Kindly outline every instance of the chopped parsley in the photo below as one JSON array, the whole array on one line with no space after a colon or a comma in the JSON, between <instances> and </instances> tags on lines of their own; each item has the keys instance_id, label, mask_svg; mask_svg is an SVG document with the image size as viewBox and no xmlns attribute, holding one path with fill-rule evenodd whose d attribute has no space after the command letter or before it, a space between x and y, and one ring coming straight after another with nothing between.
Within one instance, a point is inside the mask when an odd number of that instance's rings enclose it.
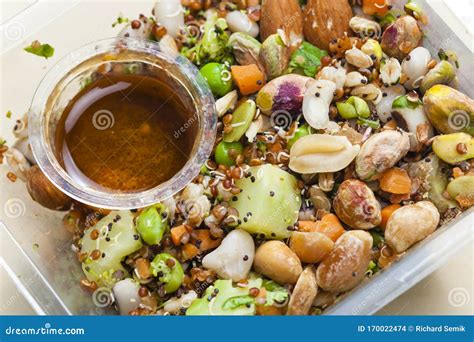
<instances>
[{"instance_id":1,"label":"chopped parsley","mask_svg":"<svg viewBox=\"0 0 474 342\"><path fill-rule=\"evenodd\" d=\"M122 14L120 14L117 18L115 22L112 23L112 27L114 27L120 24L127 23L129 22L129 19L122 16Z\"/></svg>"},{"instance_id":2,"label":"chopped parsley","mask_svg":"<svg viewBox=\"0 0 474 342\"><path fill-rule=\"evenodd\" d=\"M316 73L317 68L321 65L321 58L327 55L327 53L325 50L321 50L315 46L307 42L303 42L301 46L292 54L291 59L289 65L290 72L301 72L310 77L314 77Z\"/></svg>"},{"instance_id":3,"label":"chopped parsley","mask_svg":"<svg viewBox=\"0 0 474 342\"><path fill-rule=\"evenodd\" d=\"M370 120L365 118L359 117L357 122L359 125L371 127L371 128L376 129L380 128L380 122L377 120Z\"/></svg>"},{"instance_id":4,"label":"chopped parsley","mask_svg":"<svg viewBox=\"0 0 474 342\"><path fill-rule=\"evenodd\" d=\"M232 297L225 301L222 307L225 310L232 310L244 305L250 305L255 304L255 298L254 298L249 295L244 295L240 296Z\"/></svg>"},{"instance_id":5,"label":"chopped parsley","mask_svg":"<svg viewBox=\"0 0 474 342\"><path fill-rule=\"evenodd\" d=\"M54 49L51 45L47 44L42 44L38 41L36 40L29 46L24 48L25 51L41 57L48 58L53 56L54 54Z\"/></svg>"}]
</instances>

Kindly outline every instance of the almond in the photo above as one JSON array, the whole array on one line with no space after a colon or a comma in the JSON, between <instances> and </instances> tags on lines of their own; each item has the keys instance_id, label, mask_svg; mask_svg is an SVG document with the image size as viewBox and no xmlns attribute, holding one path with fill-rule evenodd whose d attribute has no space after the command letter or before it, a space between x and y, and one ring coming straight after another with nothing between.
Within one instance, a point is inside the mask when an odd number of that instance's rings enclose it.
<instances>
[{"instance_id":1,"label":"almond","mask_svg":"<svg viewBox=\"0 0 474 342\"><path fill-rule=\"evenodd\" d=\"M298 47L303 40L303 22L302 11L300 6L298 0L263 0L261 7L260 32L261 40L264 41L269 36L276 33L280 29L284 31L287 39L287 46Z\"/></svg>"},{"instance_id":2,"label":"almond","mask_svg":"<svg viewBox=\"0 0 474 342\"><path fill-rule=\"evenodd\" d=\"M329 1L325 0L309 0L304 9L304 34L306 39L313 44L323 49L328 50L330 41L343 36L345 32L350 33L350 29L349 22L353 15L351 7L347 0L333 0Z\"/></svg>"}]
</instances>

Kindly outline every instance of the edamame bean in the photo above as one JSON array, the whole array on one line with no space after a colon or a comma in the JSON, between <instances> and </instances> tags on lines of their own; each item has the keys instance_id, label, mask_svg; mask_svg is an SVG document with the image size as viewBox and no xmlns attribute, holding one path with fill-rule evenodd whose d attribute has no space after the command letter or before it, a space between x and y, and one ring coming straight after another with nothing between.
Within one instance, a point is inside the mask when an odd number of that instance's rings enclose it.
<instances>
[{"instance_id":1,"label":"edamame bean","mask_svg":"<svg viewBox=\"0 0 474 342\"><path fill-rule=\"evenodd\" d=\"M166 211L163 206L159 205L150 207L141 212L136 221L136 226L137 230L141 237L147 244L152 245L158 244L161 240L165 231L168 227L167 217L163 215L165 215Z\"/></svg>"},{"instance_id":2,"label":"edamame bean","mask_svg":"<svg viewBox=\"0 0 474 342\"><path fill-rule=\"evenodd\" d=\"M230 150L235 150L236 155L241 154L243 150L243 145L239 142L227 142L221 141L217 146L215 152L215 159L218 164L229 166L235 165L235 157L231 157L229 154Z\"/></svg>"},{"instance_id":3,"label":"edamame bean","mask_svg":"<svg viewBox=\"0 0 474 342\"><path fill-rule=\"evenodd\" d=\"M164 283L164 288L167 293L171 293L176 291L181 285L184 279L184 272L182 267L178 260L169 254L165 253L157 254L150 265L150 271L154 276L158 278L160 282Z\"/></svg>"}]
</instances>

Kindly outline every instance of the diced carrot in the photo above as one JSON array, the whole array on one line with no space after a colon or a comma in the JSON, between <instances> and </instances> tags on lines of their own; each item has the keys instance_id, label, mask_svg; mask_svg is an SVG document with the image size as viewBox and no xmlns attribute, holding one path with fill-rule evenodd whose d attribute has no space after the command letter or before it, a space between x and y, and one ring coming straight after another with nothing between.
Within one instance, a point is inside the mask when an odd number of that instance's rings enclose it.
<instances>
[{"instance_id":1,"label":"diced carrot","mask_svg":"<svg viewBox=\"0 0 474 342\"><path fill-rule=\"evenodd\" d=\"M399 204L392 204L383 208L381 211L382 220L381 221L380 226L384 231L385 229L389 218L393 213L393 212L401 207L401 205Z\"/></svg>"},{"instance_id":2,"label":"diced carrot","mask_svg":"<svg viewBox=\"0 0 474 342\"><path fill-rule=\"evenodd\" d=\"M363 0L362 9L365 14L372 15L384 16L388 11L389 4L390 5L389 0Z\"/></svg>"},{"instance_id":3,"label":"diced carrot","mask_svg":"<svg viewBox=\"0 0 474 342\"><path fill-rule=\"evenodd\" d=\"M246 95L252 94L260 90L263 86L265 82L265 78L263 73L256 64L250 64L241 66L235 65L231 67L231 73L234 81L240 90L241 94Z\"/></svg>"},{"instance_id":4,"label":"diced carrot","mask_svg":"<svg viewBox=\"0 0 474 342\"><path fill-rule=\"evenodd\" d=\"M197 245L198 245L198 248L202 251L206 251L212 249L213 249L219 246L222 240L221 238L214 239L211 235L209 230L207 229L197 229L199 230L194 230L192 234L192 242ZM199 243L196 242L199 240Z\"/></svg>"},{"instance_id":5,"label":"diced carrot","mask_svg":"<svg viewBox=\"0 0 474 342\"><path fill-rule=\"evenodd\" d=\"M382 190L393 194L409 194L411 189L411 180L406 170L401 169L397 168L391 168L382 173L379 183Z\"/></svg>"},{"instance_id":6,"label":"diced carrot","mask_svg":"<svg viewBox=\"0 0 474 342\"><path fill-rule=\"evenodd\" d=\"M173 242L176 246L181 244L181 240L184 234L187 233L187 229L185 225L181 225L171 229L171 238Z\"/></svg>"},{"instance_id":7,"label":"diced carrot","mask_svg":"<svg viewBox=\"0 0 474 342\"><path fill-rule=\"evenodd\" d=\"M464 172L458 167L454 167L452 171L453 171L453 177L456 178L460 177L460 176L464 175Z\"/></svg>"},{"instance_id":8,"label":"diced carrot","mask_svg":"<svg viewBox=\"0 0 474 342\"><path fill-rule=\"evenodd\" d=\"M200 253L200 251L195 245L191 243L188 243L182 246L182 259L186 261L192 259Z\"/></svg>"},{"instance_id":9,"label":"diced carrot","mask_svg":"<svg viewBox=\"0 0 474 342\"><path fill-rule=\"evenodd\" d=\"M315 232L317 229L320 223L319 221L298 221L298 231L305 232Z\"/></svg>"},{"instance_id":10,"label":"diced carrot","mask_svg":"<svg viewBox=\"0 0 474 342\"><path fill-rule=\"evenodd\" d=\"M331 240L336 241L345 231L345 230L337 216L334 214L330 213L323 216L320 221L318 226L315 231L322 233L329 237Z\"/></svg>"},{"instance_id":11,"label":"diced carrot","mask_svg":"<svg viewBox=\"0 0 474 342\"><path fill-rule=\"evenodd\" d=\"M345 231L341 223L336 215L331 213L328 213L322 217L320 221L298 221L298 231L305 232L318 232L328 236L331 240L336 241Z\"/></svg>"}]
</instances>

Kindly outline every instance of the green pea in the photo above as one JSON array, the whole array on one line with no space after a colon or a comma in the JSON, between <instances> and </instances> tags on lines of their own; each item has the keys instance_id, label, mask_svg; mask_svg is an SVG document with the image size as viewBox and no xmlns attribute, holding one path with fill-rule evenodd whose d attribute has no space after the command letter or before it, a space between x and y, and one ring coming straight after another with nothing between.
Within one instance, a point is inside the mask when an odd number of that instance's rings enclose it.
<instances>
[{"instance_id":1,"label":"green pea","mask_svg":"<svg viewBox=\"0 0 474 342\"><path fill-rule=\"evenodd\" d=\"M141 237L143 241L150 245L158 244L161 240L165 231L168 227L167 218L163 218L164 209L161 205L157 205L143 210L137 218L136 222L136 226L137 230Z\"/></svg>"},{"instance_id":2,"label":"green pea","mask_svg":"<svg viewBox=\"0 0 474 342\"><path fill-rule=\"evenodd\" d=\"M171 293L176 291L181 285L184 279L184 272L182 267L178 260L169 254L165 253L157 254L150 264L150 271L160 282L164 283L164 288L166 293Z\"/></svg>"},{"instance_id":3,"label":"green pea","mask_svg":"<svg viewBox=\"0 0 474 342\"><path fill-rule=\"evenodd\" d=\"M311 134L311 127L307 124L306 123L298 127L292 138L288 140L287 144L287 148L290 149L296 141L302 137L306 136Z\"/></svg>"},{"instance_id":4,"label":"green pea","mask_svg":"<svg viewBox=\"0 0 474 342\"><path fill-rule=\"evenodd\" d=\"M235 165L235 158L231 158L229 154L230 150L234 150L236 151L236 155L242 153L243 151L243 147L241 143L239 142L226 142L222 141L216 146L215 153L215 161L219 164L230 166Z\"/></svg>"},{"instance_id":5,"label":"green pea","mask_svg":"<svg viewBox=\"0 0 474 342\"><path fill-rule=\"evenodd\" d=\"M217 63L209 63L205 65L200 69L201 75L205 78L214 96L222 97L228 93L233 89L232 77L229 71L224 64Z\"/></svg>"},{"instance_id":6,"label":"green pea","mask_svg":"<svg viewBox=\"0 0 474 342\"><path fill-rule=\"evenodd\" d=\"M356 96L352 96L345 102L340 102L336 103L337 108L340 115L345 119L351 119L359 117L360 118L368 118L370 115L370 110L367 103L362 99Z\"/></svg>"}]
</instances>

